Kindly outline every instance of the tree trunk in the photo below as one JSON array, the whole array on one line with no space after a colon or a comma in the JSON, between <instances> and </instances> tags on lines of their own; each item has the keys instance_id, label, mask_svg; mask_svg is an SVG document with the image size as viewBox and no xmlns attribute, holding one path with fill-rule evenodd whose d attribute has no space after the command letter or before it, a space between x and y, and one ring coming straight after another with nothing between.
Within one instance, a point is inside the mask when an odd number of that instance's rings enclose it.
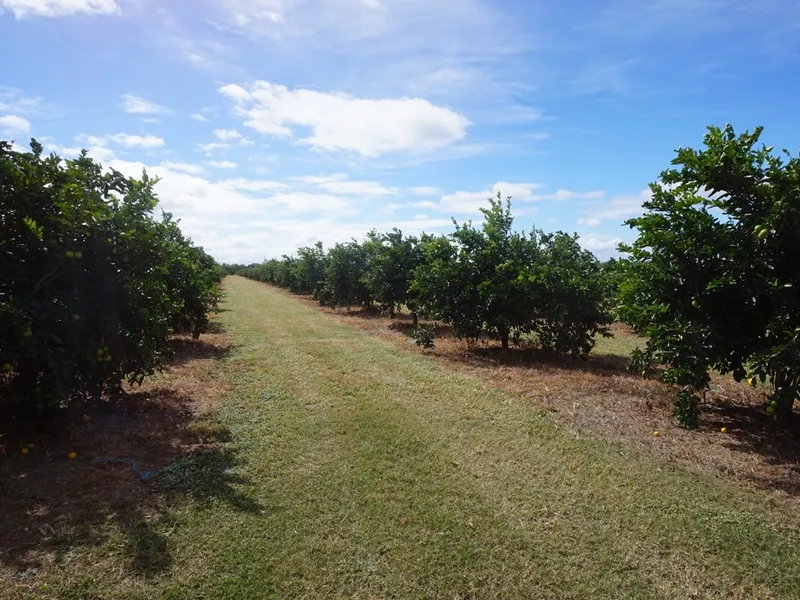
<instances>
[{"instance_id":1,"label":"tree trunk","mask_svg":"<svg viewBox=\"0 0 800 600\"><path fill-rule=\"evenodd\" d=\"M792 420L793 407L796 396L796 390L787 384L787 377L785 372L777 372L774 382L775 391L771 399L776 402L775 411L775 420L780 424L785 425L789 425Z\"/></svg>"},{"instance_id":2,"label":"tree trunk","mask_svg":"<svg viewBox=\"0 0 800 600\"><path fill-rule=\"evenodd\" d=\"M413 321L413 326L414 328L418 328L418 316L416 313L412 313Z\"/></svg>"},{"instance_id":3,"label":"tree trunk","mask_svg":"<svg viewBox=\"0 0 800 600\"><path fill-rule=\"evenodd\" d=\"M509 350L509 330L501 331L500 338L501 336L501 345L503 353L503 358L506 362L508 360Z\"/></svg>"}]
</instances>

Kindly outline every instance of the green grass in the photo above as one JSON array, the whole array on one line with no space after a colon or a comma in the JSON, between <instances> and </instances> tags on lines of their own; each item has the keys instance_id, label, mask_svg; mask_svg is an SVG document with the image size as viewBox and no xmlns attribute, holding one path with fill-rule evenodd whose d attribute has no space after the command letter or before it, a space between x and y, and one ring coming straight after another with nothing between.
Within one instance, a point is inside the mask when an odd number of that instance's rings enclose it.
<instances>
[{"instance_id":1,"label":"green grass","mask_svg":"<svg viewBox=\"0 0 800 600\"><path fill-rule=\"evenodd\" d=\"M180 486L197 477L210 494L195 493L135 541L146 558L150 543L165 569L135 572L107 560L77 586L51 597L213 599L282 598L800 598L800 535L795 523L768 508L767 497L742 490L734 483L697 475L646 455L556 424L520 398L493 389L485 382L452 372L419 354L409 353L264 286L239 278L228 278L224 321L236 348L218 367L232 386L216 419L232 435L218 455L173 466L163 485ZM84 551L103 557L124 542L113 537L102 547ZM222 472L227 479L229 493L215 493Z\"/></svg>"},{"instance_id":2,"label":"green grass","mask_svg":"<svg viewBox=\"0 0 800 600\"><path fill-rule=\"evenodd\" d=\"M600 355L608 355L629 358L634 349L644 348L646 340L633 334L619 329L614 332L614 337L606 338L602 336L597 336L595 346L592 351L593 354Z\"/></svg>"}]
</instances>

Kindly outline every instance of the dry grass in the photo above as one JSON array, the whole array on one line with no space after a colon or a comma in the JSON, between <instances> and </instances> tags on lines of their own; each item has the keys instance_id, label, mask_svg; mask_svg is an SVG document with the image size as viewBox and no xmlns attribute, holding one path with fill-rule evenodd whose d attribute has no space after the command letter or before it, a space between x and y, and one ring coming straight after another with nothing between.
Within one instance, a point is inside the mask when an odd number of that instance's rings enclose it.
<instances>
[{"instance_id":1,"label":"dry grass","mask_svg":"<svg viewBox=\"0 0 800 600\"><path fill-rule=\"evenodd\" d=\"M400 315L394 320L382 317L375 311L321 308L310 297L300 297L299 301L386 340L411 353L423 353L451 369L491 382L499 388L528 398L533 406L546 410L560 421L648 452L699 472L735 479L746 485L770 491L777 502L792 511L800 507L800 447L797 429L788 431L777 426L761 408L766 396L766 389L754 389L727 376L713 375L710 388L704 396L699 431L681 429L672 417L674 389L652 378L643 378L626 370L628 354L643 343L627 326L618 323L612 327L613 338L600 340L587 361L545 355L534 348L512 348L506 362L497 344L483 341L469 349L466 343L451 336L448 327L438 327L435 350L420 350L405 333L412 327L409 315ZM299 298L282 290L288 296Z\"/></svg>"},{"instance_id":2,"label":"dry grass","mask_svg":"<svg viewBox=\"0 0 800 600\"><path fill-rule=\"evenodd\" d=\"M162 469L181 457L211 450L222 432L208 421L227 385L214 375L214 362L228 351L229 337L219 332L203 335L198 341L186 336L175 336L176 357L163 373L145 381L142 386L128 387L121 397L71 406L37 429L27 432L7 432L4 437L6 458L0 458L0 592L0 597L18 598L39 592L39 579L50 572L61 572L65 563L71 563L63 579L66 584L83 570L91 573L98 558L90 551L115 539L126 564L134 572L156 572L167 567L170 560L163 540L155 531L162 521L171 498L140 478L128 464L94 464L94 458L135 458L141 471ZM22 455L21 448L33 443L27 455ZM70 451L79 455L74 461L67 458Z\"/></svg>"}]
</instances>

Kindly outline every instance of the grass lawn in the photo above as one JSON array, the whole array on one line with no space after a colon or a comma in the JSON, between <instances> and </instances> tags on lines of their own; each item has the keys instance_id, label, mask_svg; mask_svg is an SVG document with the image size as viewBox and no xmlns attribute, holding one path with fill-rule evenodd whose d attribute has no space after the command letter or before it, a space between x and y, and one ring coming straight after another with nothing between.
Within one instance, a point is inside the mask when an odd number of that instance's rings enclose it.
<instances>
[{"instance_id":1,"label":"grass lawn","mask_svg":"<svg viewBox=\"0 0 800 600\"><path fill-rule=\"evenodd\" d=\"M169 497L141 520L143 528L118 527L99 544L88 544L74 536L47 570L21 579L19 571L0 583L0 596L40 598L360 598L526 598L800 598L800 531L797 519L770 505L767 494L743 489L733 482L693 473L651 455L561 425L517 396L378 338L263 285L232 276L226 280L227 298L220 319L233 342L233 350L213 367L226 389L212 422L229 437L143 483L150 495L192 484L192 493ZM28 562L34 569L37 548L31 548ZM138 548L133 564L128 549Z\"/></svg>"}]
</instances>

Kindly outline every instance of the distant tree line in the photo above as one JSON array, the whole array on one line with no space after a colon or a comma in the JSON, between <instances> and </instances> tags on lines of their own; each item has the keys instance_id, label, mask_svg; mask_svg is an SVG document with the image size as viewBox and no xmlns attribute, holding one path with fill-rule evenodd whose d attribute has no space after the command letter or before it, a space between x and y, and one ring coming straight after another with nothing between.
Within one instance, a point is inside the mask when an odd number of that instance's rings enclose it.
<instances>
[{"instance_id":1,"label":"distant tree line","mask_svg":"<svg viewBox=\"0 0 800 600\"><path fill-rule=\"evenodd\" d=\"M591 253L581 249L575 236L533 230L528 234L513 232L509 204L491 198L481 227L461 223L447 236L404 237L401 232L370 233L365 241L338 244L325 253L321 245L300 249L296 256L229 270L299 292L313 294L321 303L333 306L377 304L390 314L405 305L413 314L447 322L455 335L472 340L482 336L500 340L503 349L525 336L548 349L584 357L592 348L596 335L607 335L611 319L627 323L648 340L646 348L635 353L631 362L638 372L648 372L651 364L660 364L659 379L677 386L675 416L683 426L698 427L700 392L708 388L712 371L767 388L763 410L781 424L790 422L800 390L800 158L759 144L762 128L738 136L730 125L722 129L709 126L702 150L679 148L672 164L651 186L652 198L643 204L644 215L626 222L639 233L634 243L620 246L621 258L600 263Z\"/></svg>"},{"instance_id":2,"label":"distant tree line","mask_svg":"<svg viewBox=\"0 0 800 600\"><path fill-rule=\"evenodd\" d=\"M576 236L559 232L550 235L535 229L527 234L514 231L509 201L490 197L480 228L469 222L457 225L450 235L407 236L397 229L383 233L372 231L362 240L336 244L325 252L321 243L298 249L297 254L252 265L227 265L226 271L279 286L299 294L310 294L326 307L376 306L391 317L404 306L412 315L416 326L419 316L448 323L456 336L472 341L482 337L499 340L504 350L524 337L535 340L544 349L585 357L592 349L596 335L606 335L611 322L609 288L602 264L588 251L581 248Z\"/></svg>"}]
</instances>

